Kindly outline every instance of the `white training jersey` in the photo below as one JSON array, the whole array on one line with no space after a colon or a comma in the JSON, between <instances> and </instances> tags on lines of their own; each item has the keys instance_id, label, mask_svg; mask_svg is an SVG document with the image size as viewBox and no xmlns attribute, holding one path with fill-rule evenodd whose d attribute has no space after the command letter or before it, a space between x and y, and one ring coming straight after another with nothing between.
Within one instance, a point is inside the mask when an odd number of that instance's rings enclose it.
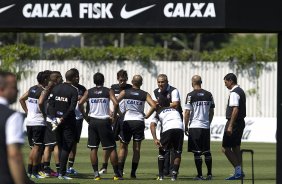
<instances>
[{"instance_id":1,"label":"white training jersey","mask_svg":"<svg viewBox=\"0 0 282 184\"><path fill-rule=\"evenodd\" d=\"M109 112L109 105L110 99L109 90L111 89L104 87L95 87L88 90L89 108L89 116L94 118L101 119L106 119L110 117Z\"/></svg>"},{"instance_id":2,"label":"white training jersey","mask_svg":"<svg viewBox=\"0 0 282 184\"><path fill-rule=\"evenodd\" d=\"M39 108L38 101L42 91L43 91L43 87L41 86L36 85L32 87L31 87L28 92L28 98L26 101L26 105L28 110L26 120L26 125L29 126L45 126L44 116L43 115Z\"/></svg>"},{"instance_id":3,"label":"white training jersey","mask_svg":"<svg viewBox=\"0 0 282 184\"><path fill-rule=\"evenodd\" d=\"M78 92L78 96L79 100L81 96L82 97L84 93L86 90L87 89L83 86L79 84L76 86L75 87L77 88ZM84 119L83 118L82 112L81 114L78 104L78 102L75 109L76 120Z\"/></svg>"},{"instance_id":4,"label":"white training jersey","mask_svg":"<svg viewBox=\"0 0 282 184\"><path fill-rule=\"evenodd\" d=\"M205 90L201 89L199 90L195 90L187 94L186 100L185 107L186 110L190 110L190 119L189 128L199 128L210 129L209 114L210 109L215 107L214 101L211 93Z\"/></svg>"},{"instance_id":5,"label":"white training jersey","mask_svg":"<svg viewBox=\"0 0 282 184\"><path fill-rule=\"evenodd\" d=\"M125 108L126 112L124 117L124 121L136 120L139 121L144 121L144 110L147 94L148 93L142 90L132 88L130 89L125 90L125 94L124 98Z\"/></svg>"},{"instance_id":6,"label":"white training jersey","mask_svg":"<svg viewBox=\"0 0 282 184\"><path fill-rule=\"evenodd\" d=\"M170 107L166 107L164 108L163 108L156 113L155 116L152 121L152 123L153 121L156 125L158 121L160 124L161 129L161 133L162 133L168 130L173 129L182 129L183 131L183 124L182 119L179 113L176 109Z\"/></svg>"}]
</instances>

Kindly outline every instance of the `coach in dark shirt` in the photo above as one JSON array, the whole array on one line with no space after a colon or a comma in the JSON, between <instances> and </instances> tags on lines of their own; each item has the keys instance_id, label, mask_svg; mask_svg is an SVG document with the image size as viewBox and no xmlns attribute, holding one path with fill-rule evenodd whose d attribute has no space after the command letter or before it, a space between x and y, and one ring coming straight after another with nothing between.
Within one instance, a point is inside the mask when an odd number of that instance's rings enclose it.
<instances>
[{"instance_id":1,"label":"coach in dark shirt","mask_svg":"<svg viewBox=\"0 0 282 184\"><path fill-rule=\"evenodd\" d=\"M74 83L78 83L79 78L76 72L70 70L65 73L66 82L58 85L53 88L50 94L48 102L49 102L49 110L51 118L59 123L57 130L57 138L59 149L60 168L59 179L72 179L69 177L65 176L66 172L66 166L69 154L72 148L74 141L74 135L76 119L75 110L78 98L78 92L77 88L72 85Z\"/></svg>"},{"instance_id":2,"label":"coach in dark shirt","mask_svg":"<svg viewBox=\"0 0 282 184\"><path fill-rule=\"evenodd\" d=\"M227 180L235 180L240 179L245 176L241 168L242 160L240 150L241 140L245 126L244 118L246 117L246 99L245 94L242 88L237 85L237 76L232 73L228 73L224 78L225 86L230 90L230 94L226 110L226 116L227 122L225 127L225 131L223 136L222 149L228 159L231 163L235 169L234 175L231 176L225 179Z\"/></svg>"},{"instance_id":3,"label":"coach in dark shirt","mask_svg":"<svg viewBox=\"0 0 282 184\"><path fill-rule=\"evenodd\" d=\"M21 146L24 142L23 131L23 118L19 113L12 110L8 107L8 104L13 104L16 100L18 91L17 86L16 76L11 73L0 71L0 153L1 157L0 166L0 176L1 184L18 184L35 183L28 179L25 172L21 150Z\"/></svg>"}]
</instances>

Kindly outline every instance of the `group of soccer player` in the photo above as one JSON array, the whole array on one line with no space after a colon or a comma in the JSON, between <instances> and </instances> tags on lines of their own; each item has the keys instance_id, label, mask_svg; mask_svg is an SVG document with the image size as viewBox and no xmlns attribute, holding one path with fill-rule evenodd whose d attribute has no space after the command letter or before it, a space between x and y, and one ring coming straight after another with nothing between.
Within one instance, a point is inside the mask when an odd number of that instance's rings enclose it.
<instances>
[{"instance_id":1,"label":"group of soccer player","mask_svg":"<svg viewBox=\"0 0 282 184\"><path fill-rule=\"evenodd\" d=\"M180 97L178 90L168 84L168 77L164 74L158 75L157 80L158 88L154 90L152 97L148 92L140 89L143 83L142 75L134 75L130 84L127 83L129 77L124 69L117 72L118 84L113 84L110 88L104 87L104 75L98 72L94 74L93 79L95 86L87 90L84 86L79 84L79 70L72 68L66 72L65 77L66 81L63 83L61 72L47 70L38 73L37 78L38 84L30 88L20 99L21 106L27 115L26 120L27 132L30 149L27 172L29 177L34 178L57 177L61 179L72 179L69 174L78 174L73 167L75 159L77 144L80 140L83 118L88 122L88 141L87 146L90 150L90 159L94 174L94 180L100 180L102 174L107 173L108 160L110 159L114 173L113 180L123 180L124 167L128 153L128 145L133 139L133 154L130 178L135 180L140 157L141 144L144 137L145 124L144 120L150 117L150 127L154 142L159 149L158 164L159 173L157 179L162 181L168 174L174 182L179 172L184 136L184 132L188 137L188 151L193 152L197 173L196 180L212 180L212 157L210 151L210 125L213 118L214 101L211 93L201 88L201 77L197 75L192 77L192 86L194 90L187 95L185 106L184 119L182 112ZM98 170L98 149L101 142L103 150L103 159L102 168ZM207 178L202 177L202 155L204 155L207 168ZM55 172L50 167L51 153L53 152L56 168ZM160 136L155 135L158 123L161 128ZM146 101L150 107L146 114L144 111ZM120 142L118 152L117 150L116 141Z\"/></svg>"}]
</instances>

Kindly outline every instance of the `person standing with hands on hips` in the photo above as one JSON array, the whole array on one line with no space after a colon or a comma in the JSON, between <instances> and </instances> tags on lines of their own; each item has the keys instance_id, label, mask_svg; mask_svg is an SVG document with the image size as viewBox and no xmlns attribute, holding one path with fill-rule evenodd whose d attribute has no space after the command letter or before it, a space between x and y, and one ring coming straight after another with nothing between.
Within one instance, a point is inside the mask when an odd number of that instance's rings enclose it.
<instances>
[{"instance_id":1,"label":"person standing with hands on hips","mask_svg":"<svg viewBox=\"0 0 282 184\"><path fill-rule=\"evenodd\" d=\"M222 146L222 150L225 154L230 163L232 164L235 169L234 174L225 180L236 180L240 179L245 176L241 168L242 162L241 154L240 150L241 140L245 126L244 118L246 117L246 99L245 94L242 88L237 85L237 78L235 74L229 72L224 78L224 82L226 87L230 90L230 94L226 110L226 116L227 122L225 127L225 131L223 137Z\"/></svg>"}]
</instances>

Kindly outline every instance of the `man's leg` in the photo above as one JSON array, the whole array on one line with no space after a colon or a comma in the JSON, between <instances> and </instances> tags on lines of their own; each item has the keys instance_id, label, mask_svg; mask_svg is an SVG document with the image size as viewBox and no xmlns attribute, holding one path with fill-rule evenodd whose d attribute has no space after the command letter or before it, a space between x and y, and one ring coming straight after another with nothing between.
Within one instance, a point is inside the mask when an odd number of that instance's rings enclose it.
<instances>
[{"instance_id":1,"label":"man's leg","mask_svg":"<svg viewBox=\"0 0 282 184\"><path fill-rule=\"evenodd\" d=\"M104 149L103 151L103 161L101 169L99 170L99 174L103 174L107 173L107 169L109 157L109 153L108 155Z\"/></svg>"},{"instance_id":2,"label":"man's leg","mask_svg":"<svg viewBox=\"0 0 282 184\"><path fill-rule=\"evenodd\" d=\"M108 156L109 154L111 162L115 175L114 180L117 180L122 179L122 173L119 172L118 165L118 158L116 148L112 148L112 149L105 150L105 155Z\"/></svg>"},{"instance_id":3,"label":"man's leg","mask_svg":"<svg viewBox=\"0 0 282 184\"><path fill-rule=\"evenodd\" d=\"M91 162L94 174L94 178L95 180L99 180L101 179L98 171L98 158L97 151L98 153L98 148L91 148L90 157Z\"/></svg>"},{"instance_id":4,"label":"man's leg","mask_svg":"<svg viewBox=\"0 0 282 184\"><path fill-rule=\"evenodd\" d=\"M137 170L140 158L140 157L141 141L133 141L133 150L132 165L131 174L131 178L136 178L136 170Z\"/></svg>"},{"instance_id":5,"label":"man's leg","mask_svg":"<svg viewBox=\"0 0 282 184\"><path fill-rule=\"evenodd\" d=\"M212 179L212 156L210 152L211 151L208 151L204 153L205 159L205 163L207 167L207 178L205 179L210 180Z\"/></svg>"},{"instance_id":6,"label":"man's leg","mask_svg":"<svg viewBox=\"0 0 282 184\"><path fill-rule=\"evenodd\" d=\"M124 167L128 152L128 144L121 142L120 143L120 144L118 156L118 167L119 171L121 174L122 176L123 174Z\"/></svg>"}]
</instances>

